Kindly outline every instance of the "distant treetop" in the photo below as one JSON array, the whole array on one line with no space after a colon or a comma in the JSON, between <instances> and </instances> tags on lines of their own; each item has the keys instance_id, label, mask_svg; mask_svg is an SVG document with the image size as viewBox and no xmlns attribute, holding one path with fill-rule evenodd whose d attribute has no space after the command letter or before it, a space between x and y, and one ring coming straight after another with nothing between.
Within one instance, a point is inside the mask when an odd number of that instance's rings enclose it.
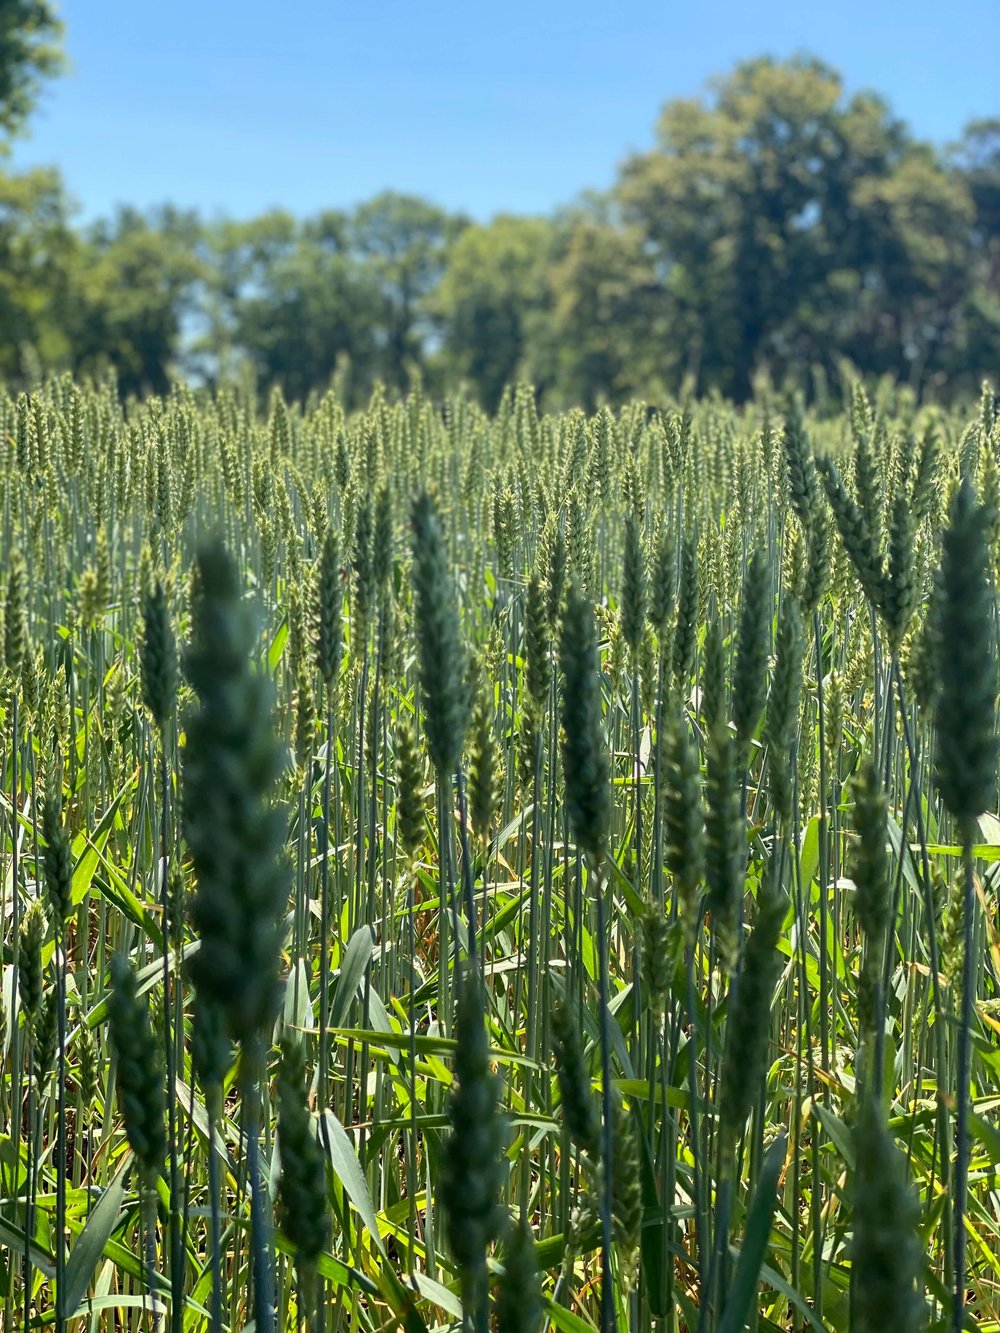
<instances>
[{"instance_id":1,"label":"distant treetop","mask_svg":"<svg viewBox=\"0 0 1000 1333\"><path fill-rule=\"evenodd\" d=\"M0 0L0 153L7 151L5 140L22 129L36 102L42 81L59 72L63 64L61 44L63 29L54 5L48 0Z\"/></svg>"}]
</instances>

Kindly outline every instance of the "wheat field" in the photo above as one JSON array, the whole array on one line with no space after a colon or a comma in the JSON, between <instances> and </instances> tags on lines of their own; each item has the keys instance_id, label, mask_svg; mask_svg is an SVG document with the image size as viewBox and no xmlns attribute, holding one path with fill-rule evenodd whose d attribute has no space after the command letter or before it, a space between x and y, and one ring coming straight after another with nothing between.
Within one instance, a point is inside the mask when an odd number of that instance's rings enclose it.
<instances>
[{"instance_id":1,"label":"wheat field","mask_svg":"<svg viewBox=\"0 0 1000 1333\"><path fill-rule=\"evenodd\" d=\"M12 1330L464 1330L655 1331L1000 1329L1000 942L997 905L996 579L1000 550L1000 421L990 389L968 411L922 406L891 383L847 392L841 416L821 418L767 391L739 410L719 400L540 416L529 388L508 389L494 418L465 398L387 397L347 415L333 392L299 407L233 390L120 403L115 386L56 379L28 395L0 395L3 651L0 745L2 1032L0 1036L0 1326Z\"/></svg>"}]
</instances>

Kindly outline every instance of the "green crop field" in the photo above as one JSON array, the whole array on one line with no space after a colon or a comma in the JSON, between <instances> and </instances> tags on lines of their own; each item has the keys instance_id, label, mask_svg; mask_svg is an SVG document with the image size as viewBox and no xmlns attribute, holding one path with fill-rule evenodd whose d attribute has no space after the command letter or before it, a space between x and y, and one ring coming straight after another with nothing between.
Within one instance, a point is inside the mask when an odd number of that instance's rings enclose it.
<instances>
[{"instance_id":1,"label":"green crop field","mask_svg":"<svg viewBox=\"0 0 1000 1333\"><path fill-rule=\"evenodd\" d=\"M492 418L466 399L376 396L349 414L331 391L300 409L220 390L121 403L113 385L55 379L28 395L0 395L3 657L0 699L0 931L0 1326L6 1330L397 1330L706 1332L1000 1330L1000 944L997 903L996 578L1000 547L1000 422L990 390L967 409L922 406L904 389L855 390L840 416L815 416L778 396L539 416L529 389L507 390Z\"/></svg>"}]
</instances>

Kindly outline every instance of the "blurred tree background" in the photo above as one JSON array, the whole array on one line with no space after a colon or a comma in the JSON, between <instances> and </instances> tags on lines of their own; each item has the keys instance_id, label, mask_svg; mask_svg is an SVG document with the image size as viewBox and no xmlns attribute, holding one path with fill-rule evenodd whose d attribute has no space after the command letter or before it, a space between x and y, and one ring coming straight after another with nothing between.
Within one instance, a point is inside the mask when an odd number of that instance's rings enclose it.
<instances>
[{"instance_id":1,"label":"blurred tree background","mask_svg":"<svg viewBox=\"0 0 1000 1333\"><path fill-rule=\"evenodd\" d=\"M209 223L167 205L149 214L122 208L114 218L84 228L74 225L72 203L55 169L0 174L0 376L15 385L61 369L80 375L114 372L124 395L164 390L176 375L215 384L253 374L262 388L278 384L290 398L304 398L335 379L350 402L363 402L378 379L399 390L417 376L436 394L461 384L492 410L509 382L530 379L550 408L715 390L742 401L760 377L835 398L845 368L866 377L893 376L936 398L969 393L1000 364L1000 119L976 122L945 152L918 140L875 93L845 97L839 74L817 60L743 62L698 98L669 101L661 111L653 150L626 159L610 192L587 195L552 217L499 216L479 225L414 196L387 192L354 209L300 218L278 211L251 220ZM41 80L59 69L59 23L46 0L0 0L0 151L25 124Z\"/></svg>"}]
</instances>

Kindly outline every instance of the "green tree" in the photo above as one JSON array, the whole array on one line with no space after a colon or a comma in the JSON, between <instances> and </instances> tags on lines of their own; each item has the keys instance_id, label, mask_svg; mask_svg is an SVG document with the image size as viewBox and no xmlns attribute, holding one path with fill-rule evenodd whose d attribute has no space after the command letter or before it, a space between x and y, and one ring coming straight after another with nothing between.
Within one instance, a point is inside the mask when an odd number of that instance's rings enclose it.
<instances>
[{"instance_id":1,"label":"green tree","mask_svg":"<svg viewBox=\"0 0 1000 1333\"><path fill-rule=\"evenodd\" d=\"M297 224L292 215L281 210L273 210L250 221L222 221L208 228L205 237L207 276L201 303L202 327L195 339L192 351L199 373L212 383L230 382L237 377L239 361L246 352L240 345L243 304L250 292L259 296L268 290L271 266L291 252L295 242Z\"/></svg>"},{"instance_id":2,"label":"green tree","mask_svg":"<svg viewBox=\"0 0 1000 1333\"><path fill-rule=\"evenodd\" d=\"M16 134L23 126L35 104L42 80L57 73L62 66L61 42L62 28L55 7L49 0L0 0L0 152L6 151L5 137Z\"/></svg>"},{"instance_id":3,"label":"green tree","mask_svg":"<svg viewBox=\"0 0 1000 1333\"><path fill-rule=\"evenodd\" d=\"M739 398L746 398L759 369L778 378L810 361L831 366L839 352L875 372L925 367L939 358L960 293L969 214L968 192L890 113L882 100L867 92L845 101L839 75L818 61L801 58L783 63L765 57L745 63L713 86L711 98L671 101L661 112L655 150L628 160L617 189L626 217L640 229L659 269L674 341L686 351L688 373Z\"/></svg>"},{"instance_id":4,"label":"green tree","mask_svg":"<svg viewBox=\"0 0 1000 1333\"><path fill-rule=\"evenodd\" d=\"M633 227L622 228L599 218L584 216L575 221L549 275L553 303L547 330L550 372L554 385L552 396L560 407L578 405L591 412L603 401L619 402L635 396L660 397L671 356L676 367L679 355L664 321L664 291L652 261L643 247L641 234Z\"/></svg>"},{"instance_id":5,"label":"green tree","mask_svg":"<svg viewBox=\"0 0 1000 1333\"><path fill-rule=\"evenodd\" d=\"M352 255L349 219L342 213L330 211L302 223L278 210L248 223L229 223L216 230L209 243L215 271L209 299L211 318L210 350L222 351L231 371L234 356L246 356L264 384L279 383L288 398L302 399L315 389L325 387L338 368L349 367L349 388L355 398L367 391L373 379L379 347L379 331L387 326L386 303L376 278Z\"/></svg>"},{"instance_id":6,"label":"green tree","mask_svg":"<svg viewBox=\"0 0 1000 1333\"><path fill-rule=\"evenodd\" d=\"M972 121L966 127L960 142L952 149L952 158L970 193L975 211L975 240L980 244L1000 251L1000 117Z\"/></svg>"},{"instance_id":7,"label":"green tree","mask_svg":"<svg viewBox=\"0 0 1000 1333\"><path fill-rule=\"evenodd\" d=\"M71 331L74 369L97 375L110 365L115 371L122 394L164 393L169 388L185 319L191 310L196 283L204 274L198 251L201 229L195 215L167 208L148 216L123 208L112 222L99 223L89 231L75 278L76 308L68 313L67 325Z\"/></svg>"},{"instance_id":8,"label":"green tree","mask_svg":"<svg viewBox=\"0 0 1000 1333\"><path fill-rule=\"evenodd\" d=\"M73 307L73 275L77 268L81 244L71 227L69 205L58 173L51 169L38 169L17 175L0 174L0 379L15 383L33 379L45 368L63 369L71 365L71 314Z\"/></svg>"},{"instance_id":9,"label":"green tree","mask_svg":"<svg viewBox=\"0 0 1000 1333\"><path fill-rule=\"evenodd\" d=\"M541 390L546 386L532 361L532 353L544 339L550 300L548 269L556 234L553 224L545 219L502 215L487 224L467 227L452 246L446 269L431 306L441 321L443 340L441 363L450 379L467 381L474 389L484 407L494 411L506 386L521 378L532 379Z\"/></svg>"},{"instance_id":10,"label":"green tree","mask_svg":"<svg viewBox=\"0 0 1000 1333\"><path fill-rule=\"evenodd\" d=\"M972 283L963 311L963 339L955 349L950 369L952 382L974 392L976 382L985 374L993 376L1000 361L1000 117L972 122L967 126L960 141L952 150L952 161L971 198L974 211L972 231Z\"/></svg>"},{"instance_id":11,"label":"green tree","mask_svg":"<svg viewBox=\"0 0 1000 1333\"><path fill-rule=\"evenodd\" d=\"M454 216L420 198L388 191L359 206L351 217L349 227L357 257L377 285L383 302L384 342L379 358L380 375L391 385L404 390L412 370L423 368L428 339L432 333L426 302L443 276L450 246L468 223L465 218Z\"/></svg>"},{"instance_id":12,"label":"green tree","mask_svg":"<svg viewBox=\"0 0 1000 1333\"><path fill-rule=\"evenodd\" d=\"M909 364L912 379L919 384L947 365L949 347L960 334L962 311L970 286L970 232L974 212L967 191L942 168L929 149L913 147L889 173L860 180L852 198L869 225L870 251L855 256L859 315L843 345L849 357L870 372L899 374Z\"/></svg>"}]
</instances>

